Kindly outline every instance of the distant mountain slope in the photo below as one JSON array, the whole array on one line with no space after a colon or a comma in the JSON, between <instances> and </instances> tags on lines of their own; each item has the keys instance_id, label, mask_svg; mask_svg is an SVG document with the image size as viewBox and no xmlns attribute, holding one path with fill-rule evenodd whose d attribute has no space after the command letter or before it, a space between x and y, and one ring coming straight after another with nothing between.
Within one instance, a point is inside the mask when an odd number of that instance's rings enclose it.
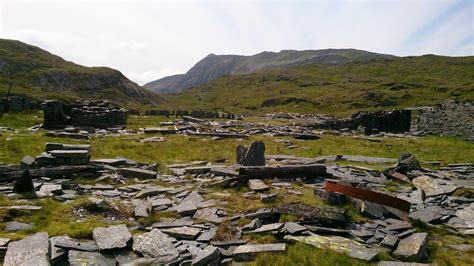
<instances>
[{"instance_id":1,"label":"distant mountain slope","mask_svg":"<svg viewBox=\"0 0 474 266\"><path fill-rule=\"evenodd\" d=\"M262 114L276 111L314 113L328 113L346 115L362 110L378 110L434 104L447 100L474 101L474 56L462 57L449 57L430 55L412 57L402 57L391 60L379 60L368 62L352 62L336 65L315 64L277 69L262 70L254 73L223 76L203 85L176 94L164 95L168 100L164 107L171 109L211 110L253 114Z\"/></svg>"},{"instance_id":2,"label":"distant mountain slope","mask_svg":"<svg viewBox=\"0 0 474 266\"><path fill-rule=\"evenodd\" d=\"M210 54L200 61L185 74L167 77L145 84L144 87L149 89L158 93L175 93L186 89L204 84L216 78L226 75L245 74L254 72L261 69L280 68L313 64L320 64L335 65L349 62L364 61L368 61L376 59L392 59L397 58L394 56L374 53L361 50L349 49L327 49L323 50L308 50L304 51L286 50L277 53L273 52L264 52L251 56L229 55L218 55Z\"/></svg>"},{"instance_id":3,"label":"distant mountain slope","mask_svg":"<svg viewBox=\"0 0 474 266\"><path fill-rule=\"evenodd\" d=\"M69 95L74 98L93 99L105 99L120 103L155 104L162 101L162 98L154 93L143 88L128 79L120 71L105 67L85 67L65 60L38 47L26 44L19 41L12 40L0 39L0 84L3 88L12 81L14 82L13 93L17 92L17 88L27 88L30 93L34 89L40 89L46 93L53 92L65 95ZM41 94L40 90L37 94Z\"/></svg>"}]
</instances>

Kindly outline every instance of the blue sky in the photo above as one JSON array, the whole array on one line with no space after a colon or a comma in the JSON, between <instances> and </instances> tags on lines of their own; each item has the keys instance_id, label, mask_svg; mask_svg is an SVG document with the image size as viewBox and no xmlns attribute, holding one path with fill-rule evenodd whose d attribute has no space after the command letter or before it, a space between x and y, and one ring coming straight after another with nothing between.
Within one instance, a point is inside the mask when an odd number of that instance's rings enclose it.
<instances>
[{"instance_id":1,"label":"blue sky","mask_svg":"<svg viewBox=\"0 0 474 266\"><path fill-rule=\"evenodd\" d=\"M354 48L403 56L410 55L435 54L455 56L474 55L474 0L414 1L403 0L393 1L228 1L211 2L195 1L186 2L146 1L138 3L129 1L60 1L45 2L1 0L0 5L0 37L19 40L39 46L68 60L88 66L108 66L118 69L130 78L140 84L169 75L185 72L198 61L210 53L251 55L263 51L277 51L288 49Z\"/></svg>"}]
</instances>

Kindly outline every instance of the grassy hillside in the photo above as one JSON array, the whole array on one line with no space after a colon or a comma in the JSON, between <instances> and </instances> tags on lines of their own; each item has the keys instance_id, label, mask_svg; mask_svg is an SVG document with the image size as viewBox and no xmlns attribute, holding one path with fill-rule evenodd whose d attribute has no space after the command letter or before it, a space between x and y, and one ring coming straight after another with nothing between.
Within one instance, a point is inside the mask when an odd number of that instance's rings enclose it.
<instances>
[{"instance_id":1,"label":"grassy hillside","mask_svg":"<svg viewBox=\"0 0 474 266\"><path fill-rule=\"evenodd\" d=\"M324 49L322 50L305 50L301 51L295 50L285 50L278 52L264 52L250 56L234 55L220 55L210 54L198 62L185 74L167 77L145 84L144 87L159 93L176 93L186 89L202 85L224 75L247 74L263 69L284 68L295 66L302 66L312 64L323 64L332 65L343 64L349 62L367 62L373 60L390 60L396 58L395 56L375 53L361 50L351 49Z\"/></svg>"},{"instance_id":2,"label":"grassy hillside","mask_svg":"<svg viewBox=\"0 0 474 266\"><path fill-rule=\"evenodd\" d=\"M116 70L104 67L85 67L65 60L40 48L17 41L0 39L0 95L5 95L11 81L14 85L11 93L26 95L39 98L50 97L65 99L83 98L88 99L106 99L123 104L127 103L136 104L154 104L160 102L162 98L127 79L123 74Z\"/></svg>"},{"instance_id":3,"label":"grassy hillside","mask_svg":"<svg viewBox=\"0 0 474 266\"><path fill-rule=\"evenodd\" d=\"M274 111L320 113L330 113L338 115L346 115L361 110L375 110L427 105L441 102L450 99L462 101L474 101L474 57L446 57L430 55L418 57L405 57L392 60L349 63L338 65L323 65L319 64L281 69L265 70L250 74L224 76L202 86L188 90L175 95L167 95L168 102L165 107L172 109L216 110L240 113L260 114Z\"/></svg>"}]
</instances>

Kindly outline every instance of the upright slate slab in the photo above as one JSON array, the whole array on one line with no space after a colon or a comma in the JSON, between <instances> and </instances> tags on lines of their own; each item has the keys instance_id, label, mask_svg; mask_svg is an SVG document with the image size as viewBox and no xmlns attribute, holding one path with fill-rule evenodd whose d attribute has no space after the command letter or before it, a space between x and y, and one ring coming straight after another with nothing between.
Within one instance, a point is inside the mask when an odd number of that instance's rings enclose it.
<instances>
[{"instance_id":1,"label":"upright slate slab","mask_svg":"<svg viewBox=\"0 0 474 266\"><path fill-rule=\"evenodd\" d=\"M252 142L247 151L245 155L245 160L244 158L243 165L246 166L265 166L265 158L264 154L265 150L265 144L261 141L256 141Z\"/></svg>"},{"instance_id":2,"label":"upright slate slab","mask_svg":"<svg viewBox=\"0 0 474 266\"><path fill-rule=\"evenodd\" d=\"M16 193L24 193L33 191L34 189L33 183L31 178L29 170L24 170L21 175L17 180L14 186L13 191Z\"/></svg>"},{"instance_id":3,"label":"upright slate slab","mask_svg":"<svg viewBox=\"0 0 474 266\"><path fill-rule=\"evenodd\" d=\"M38 266L50 265L50 257L49 238L47 232L41 232L25 238L21 240L17 241L10 242L5 256L4 262L3 266L33 265Z\"/></svg>"}]
</instances>

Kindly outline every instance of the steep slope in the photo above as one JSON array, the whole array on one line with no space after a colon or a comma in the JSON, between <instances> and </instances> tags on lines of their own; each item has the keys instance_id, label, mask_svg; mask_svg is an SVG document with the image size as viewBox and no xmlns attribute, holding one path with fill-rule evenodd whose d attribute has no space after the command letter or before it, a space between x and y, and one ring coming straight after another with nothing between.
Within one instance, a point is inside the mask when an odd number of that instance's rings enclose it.
<instances>
[{"instance_id":1,"label":"steep slope","mask_svg":"<svg viewBox=\"0 0 474 266\"><path fill-rule=\"evenodd\" d=\"M12 40L0 39L0 84L3 87L11 82L14 83L13 93L17 92L17 88L27 88L30 93L39 90L37 94L42 94L42 92L52 92L57 93L75 98L92 99L107 99L119 103L154 104L162 101L162 98L154 93L143 88L128 79L120 71L105 67L86 67L69 62L38 47L26 44L19 41Z\"/></svg>"},{"instance_id":2,"label":"steep slope","mask_svg":"<svg viewBox=\"0 0 474 266\"><path fill-rule=\"evenodd\" d=\"M322 64L335 65L349 62L364 61L368 61L376 59L392 59L397 58L394 56L374 53L360 50L350 49L327 49L323 50L308 50L304 51L286 50L277 53L273 52L264 52L251 56L229 55L218 55L210 54L200 61L185 74L167 77L145 84L144 87L159 93L173 93L204 84L216 78L226 75L245 74L254 72L261 69L280 68L313 64Z\"/></svg>"},{"instance_id":3,"label":"steep slope","mask_svg":"<svg viewBox=\"0 0 474 266\"><path fill-rule=\"evenodd\" d=\"M261 70L254 73L223 76L204 85L175 94L165 95L169 102L164 106L170 109L213 110L239 113L260 114L277 111L315 113L329 113L345 115L361 110L377 110L433 104L447 100L474 101L474 56L464 57L448 57L428 55L416 57L406 57L383 61L379 60L368 62L351 62L344 64L332 65L316 64L278 69Z\"/></svg>"}]
</instances>

